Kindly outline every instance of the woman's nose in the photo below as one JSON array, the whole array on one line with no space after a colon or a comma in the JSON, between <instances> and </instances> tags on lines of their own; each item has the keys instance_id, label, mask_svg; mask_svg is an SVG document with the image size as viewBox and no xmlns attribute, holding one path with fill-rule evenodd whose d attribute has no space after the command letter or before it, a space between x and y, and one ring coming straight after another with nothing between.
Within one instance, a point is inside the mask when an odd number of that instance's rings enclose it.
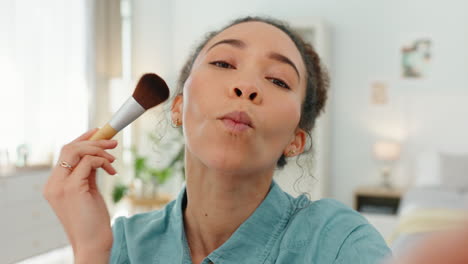
<instances>
[{"instance_id":1,"label":"woman's nose","mask_svg":"<svg viewBox=\"0 0 468 264\"><path fill-rule=\"evenodd\" d=\"M254 104L260 104L262 101L262 96L260 92L259 93L259 89L251 85L239 85L232 88L231 88L230 92L230 96L235 97L243 98L251 100Z\"/></svg>"}]
</instances>

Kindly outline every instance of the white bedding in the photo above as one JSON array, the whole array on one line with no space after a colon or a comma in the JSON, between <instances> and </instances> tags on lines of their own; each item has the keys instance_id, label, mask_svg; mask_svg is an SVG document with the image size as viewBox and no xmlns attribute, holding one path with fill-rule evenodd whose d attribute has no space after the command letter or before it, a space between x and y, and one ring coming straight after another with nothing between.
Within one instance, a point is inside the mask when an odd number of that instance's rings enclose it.
<instances>
[{"instance_id":1,"label":"white bedding","mask_svg":"<svg viewBox=\"0 0 468 264\"><path fill-rule=\"evenodd\" d=\"M468 191L460 191L442 187L438 187L419 187L411 188L404 196L401 201L399 208L398 215L401 216L409 213L417 209L461 209L468 210Z\"/></svg>"},{"instance_id":2,"label":"white bedding","mask_svg":"<svg viewBox=\"0 0 468 264\"><path fill-rule=\"evenodd\" d=\"M443 187L435 187L416 187L412 188L405 194L401 200L398 212L399 219L405 216L408 216L418 211L429 209L463 210L468 211L468 192L455 190ZM430 233L413 233L409 234L399 234L392 243L391 247L395 256L402 255L405 251L410 250L413 245L428 235Z\"/></svg>"},{"instance_id":3,"label":"white bedding","mask_svg":"<svg viewBox=\"0 0 468 264\"><path fill-rule=\"evenodd\" d=\"M411 250L411 246L432 232L439 230L443 227L453 227L456 219L460 219L461 214L463 220L468 209L468 152L466 147L460 148L448 147L440 145L431 147L426 146L425 150L415 156L415 166L413 186L409 189L401 199L398 211L398 223L391 240L391 246L396 256L400 255L407 250Z\"/></svg>"}]
</instances>

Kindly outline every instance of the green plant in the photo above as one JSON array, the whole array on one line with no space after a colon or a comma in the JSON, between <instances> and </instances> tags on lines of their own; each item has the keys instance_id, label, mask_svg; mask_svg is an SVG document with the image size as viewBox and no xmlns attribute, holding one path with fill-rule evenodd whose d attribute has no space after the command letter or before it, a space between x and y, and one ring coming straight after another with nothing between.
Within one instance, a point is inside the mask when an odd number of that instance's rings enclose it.
<instances>
[{"instance_id":1,"label":"green plant","mask_svg":"<svg viewBox=\"0 0 468 264\"><path fill-rule=\"evenodd\" d=\"M129 188L125 184L119 183L117 183L114 187L112 194L112 198L114 203L116 203L120 201L126 194Z\"/></svg>"},{"instance_id":2,"label":"green plant","mask_svg":"<svg viewBox=\"0 0 468 264\"><path fill-rule=\"evenodd\" d=\"M179 169L181 172L185 180L184 155L184 145L182 141L182 136L170 139L169 143L164 143L154 134L150 133L149 138L155 145L159 149L168 149L175 144L178 145L178 150L169 162L167 166L160 168L153 167L149 164L147 156L143 156L139 154L137 148L134 146L130 149L134 157L133 166L135 179L140 179L145 184L151 184L153 187L153 197L155 194L155 187L158 185L163 184L175 174ZM130 187L120 182L114 186L112 194L113 202L118 203L130 191Z\"/></svg>"}]
</instances>

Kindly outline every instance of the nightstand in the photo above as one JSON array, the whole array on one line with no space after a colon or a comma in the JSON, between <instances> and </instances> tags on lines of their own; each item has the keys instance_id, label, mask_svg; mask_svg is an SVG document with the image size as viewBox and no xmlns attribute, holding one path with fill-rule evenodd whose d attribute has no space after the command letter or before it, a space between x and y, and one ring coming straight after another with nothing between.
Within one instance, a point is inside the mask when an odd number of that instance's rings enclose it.
<instances>
[{"instance_id":1,"label":"nightstand","mask_svg":"<svg viewBox=\"0 0 468 264\"><path fill-rule=\"evenodd\" d=\"M363 186L356 189L354 193L354 204L356 210L362 213L385 214L390 215L394 215L397 213L401 198L404 193L403 189L395 187L389 188L377 186Z\"/></svg>"}]
</instances>

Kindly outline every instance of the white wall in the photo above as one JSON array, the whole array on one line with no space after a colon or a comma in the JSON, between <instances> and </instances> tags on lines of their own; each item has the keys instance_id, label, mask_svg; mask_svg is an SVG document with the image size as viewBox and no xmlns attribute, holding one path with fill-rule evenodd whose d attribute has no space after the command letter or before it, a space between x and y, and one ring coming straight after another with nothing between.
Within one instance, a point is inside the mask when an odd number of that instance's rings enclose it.
<instances>
[{"instance_id":1,"label":"white wall","mask_svg":"<svg viewBox=\"0 0 468 264\"><path fill-rule=\"evenodd\" d=\"M133 78L137 80L142 74L152 70L165 79L170 79L174 68L173 59L174 50L172 41L174 12L173 1L167 0L133 0L133 7L132 30L132 59L133 69L132 67Z\"/></svg>"},{"instance_id":2,"label":"white wall","mask_svg":"<svg viewBox=\"0 0 468 264\"><path fill-rule=\"evenodd\" d=\"M331 186L331 196L351 205L353 188L361 184L378 182L378 167L371 154L372 144L376 139L391 138L404 141L403 150L399 169L396 176L401 184L410 179L412 162L415 154L427 145L442 144L457 145L460 140L467 146L463 136L468 134L468 123L464 117L468 114L468 105L463 103L468 97L467 87L468 81L468 36L467 32L468 18L465 13L468 8L468 2L461 0L440 1L414 0L364 0L282 1L278 0L201 1L166 0L161 1L135 0L140 15L146 17L139 26L135 37L147 41L138 52L158 52L166 55L144 60L147 69L160 69L161 65L169 65L163 69L166 78L172 83L189 52L208 30L217 29L233 18L250 14L266 14L282 19L307 16L323 18L331 28L331 70L333 97L332 113ZM399 52L403 41L417 37L430 37L433 42L433 56L431 77L423 81L406 81L400 79ZM385 80L389 86L389 104L382 106L370 105L370 80Z\"/></svg>"}]
</instances>

